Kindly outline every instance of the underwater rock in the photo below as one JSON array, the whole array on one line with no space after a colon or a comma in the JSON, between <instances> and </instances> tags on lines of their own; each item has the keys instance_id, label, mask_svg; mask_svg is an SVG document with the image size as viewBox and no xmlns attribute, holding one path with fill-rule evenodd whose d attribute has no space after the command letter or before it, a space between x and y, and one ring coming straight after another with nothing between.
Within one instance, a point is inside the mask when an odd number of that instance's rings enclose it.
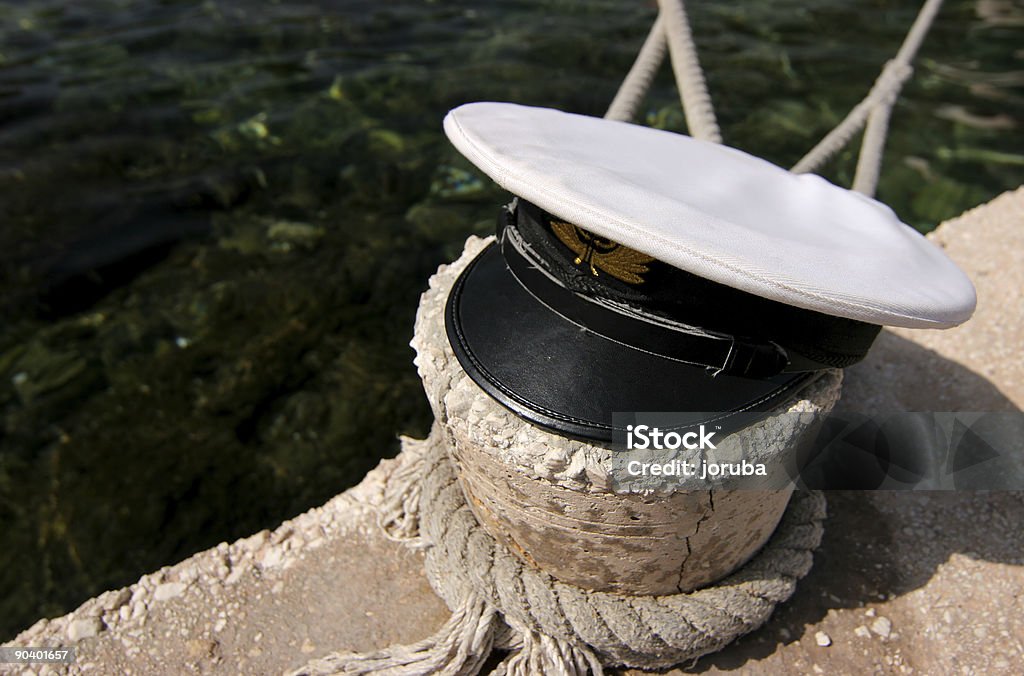
<instances>
[{"instance_id":1,"label":"underwater rock","mask_svg":"<svg viewBox=\"0 0 1024 676\"><path fill-rule=\"evenodd\" d=\"M264 253L270 246L266 239L266 225L258 219L215 219L216 229L220 234L218 244L221 248L245 255Z\"/></svg>"},{"instance_id":2,"label":"underwater rock","mask_svg":"<svg viewBox=\"0 0 1024 676\"><path fill-rule=\"evenodd\" d=\"M270 135L269 131L266 125L267 114L262 112L240 123L236 127L239 133L246 137L259 140L267 139Z\"/></svg>"},{"instance_id":3,"label":"underwater rock","mask_svg":"<svg viewBox=\"0 0 1024 676\"><path fill-rule=\"evenodd\" d=\"M308 223L263 217L233 221L223 220L218 223L218 229L224 233L219 242L222 248L236 251L244 255L260 254L269 252L286 253L296 248L313 249L325 235L325 228Z\"/></svg>"},{"instance_id":4,"label":"underwater rock","mask_svg":"<svg viewBox=\"0 0 1024 676\"><path fill-rule=\"evenodd\" d=\"M484 183L480 177L470 171L449 165L439 165L430 186L430 194L442 198L460 198L479 194L484 191Z\"/></svg>"},{"instance_id":5,"label":"underwater rock","mask_svg":"<svg viewBox=\"0 0 1024 676\"><path fill-rule=\"evenodd\" d=\"M275 250L284 251L289 251L293 245L304 248L312 248L324 235L324 228L306 223L280 220L269 224L266 229L267 238L273 242Z\"/></svg>"},{"instance_id":6,"label":"underwater rock","mask_svg":"<svg viewBox=\"0 0 1024 676\"><path fill-rule=\"evenodd\" d=\"M385 129L372 129L368 135L370 151L376 155L379 154L402 153L406 148L406 143L402 136L393 130Z\"/></svg>"},{"instance_id":7,"label":"underwater rock","mask_svg":"<svg viewBox=\"0 0 1024 676\"><path fill-rule=\"evenodd\" d=\"M405 219L420 235L429 240L442 242L455 240L477 231L476 224L480 216L480 208L474 205L456 204L440 204L425 202L413 206L406 212ZM485 227L489 228L494 225L489 220Z\"/></svg>"},{"instance_id":8,"label":"underwater rock","mask_svg":"<svg viewBox=\"0 0 1024 676\"><path fill-rule=\"evenodd\" d=\"M12 367L11 383L22 404L27 407L37 404L44 400L49 404L77 400L101 386L104 380L102 372L89 360L75 352L54 350L38 341L32 341Z\"/></svg>"}]
</instances>

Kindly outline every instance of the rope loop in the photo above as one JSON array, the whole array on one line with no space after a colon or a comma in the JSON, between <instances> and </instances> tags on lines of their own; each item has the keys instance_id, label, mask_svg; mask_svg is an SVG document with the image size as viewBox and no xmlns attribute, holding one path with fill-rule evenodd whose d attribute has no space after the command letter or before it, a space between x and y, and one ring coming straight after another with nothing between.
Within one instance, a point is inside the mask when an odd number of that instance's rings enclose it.
<instances>
[{"instance_id":1,"label":"rope loop","mask_svg":"<svg viewBox=\"0 0 1024 676\"><path fill-rule=\"evenodd\" d=\"M426 549L425 569L429 582L453 611L451 618L432 636L413 644L365 654L346 652L329 655L293 672L291 676L322 676L326 674L387 674L391 676L414 676L437 673L453 676L470 676L480 673L494 649L508 652L492 673L513 676L537 674L600 675L606 665L660 670L715 651L766 622L777 604L791 597L797 582L810 570L814 551L822 537L826 503L821 492L797 492L771 539L751 561L713 586L688 593L660 596L633 596L587 590L560 582L524 563L479 525L466 500L437 424L426 441L404 440L399 467L391 473L383 500L419 510L392 523L419 523L419 536ZM418 501L407 500L411 482L420 484Z\"/></svg>"}]
</instances>

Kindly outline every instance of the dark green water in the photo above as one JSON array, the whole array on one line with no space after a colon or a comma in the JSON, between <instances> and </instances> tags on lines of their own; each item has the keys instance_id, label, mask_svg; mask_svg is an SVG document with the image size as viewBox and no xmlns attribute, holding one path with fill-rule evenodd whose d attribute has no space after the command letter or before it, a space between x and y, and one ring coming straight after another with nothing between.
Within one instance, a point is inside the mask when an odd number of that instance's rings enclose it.
<instances>
[{"instance_id":1,"label":"dark green water","mask_svg":"<svg viewBox=\"0 0 1024 676\"><path fill-rule=\"evenodd\" d=\"M430 418L407 348L418 294L437 265L455 256L469 233L487 233L502 195L450 149L439 127L447 109L472 100L508 100L601 115L653 20L654 4L623 0L446 2L97 1L0 2L0 581L0 640L43 616L64 613L88 597L209 546L279 523L357 482L380 458L397 452L396 434L425 434ZM690 2L695 31L727 142L788 167L859 100L912 21L917 2L748 0L734 3ZM1021 5L1010 3L948 3L918 61L917 73L895 112L879 197L921 230L1020 183L1024 170ZM667 69L648 102L648 122L673 129L684 129ZM854 171L852 150L827 167L828 177L847 185Z\"/></svg>"}]
</instances>

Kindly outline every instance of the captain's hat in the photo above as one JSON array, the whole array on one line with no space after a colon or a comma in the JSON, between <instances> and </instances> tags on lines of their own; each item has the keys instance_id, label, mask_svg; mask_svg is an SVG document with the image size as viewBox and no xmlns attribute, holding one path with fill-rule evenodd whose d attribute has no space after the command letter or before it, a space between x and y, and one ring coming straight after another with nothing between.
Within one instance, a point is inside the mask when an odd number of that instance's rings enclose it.
<instances>
[{"instance_id":1,"label":"captain's hat","mask_svg":"<svg viewBox=\"0 0 1024 676\"><path fill-rule=\"evenodd\" d=\"M972 282L945 254L879 202L810 174L797 175L736 149L637 125L512 104L487 102L464 105L450 112L443 123L449 139L470 161L516 197L499 215L498 238L462 274L449 297L445 325L454 353L470 377L495 399L525 419L568 436L609 441L614 412L669 411L709 413L708 419L724 420L739 411L767 411L794 395L823 369L847 367L864 357L882 325L946 329L968 320L977 302Z\"/></svg>"}]
</instances>

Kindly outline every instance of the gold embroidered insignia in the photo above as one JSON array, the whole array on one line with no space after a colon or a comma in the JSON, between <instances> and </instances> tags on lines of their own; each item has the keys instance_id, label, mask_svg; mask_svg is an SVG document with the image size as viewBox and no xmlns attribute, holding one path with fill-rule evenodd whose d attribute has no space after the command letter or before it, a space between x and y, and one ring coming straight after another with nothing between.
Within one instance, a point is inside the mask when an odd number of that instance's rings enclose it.
<instances>
[{"instance_id":1,"label":"gold embroidered insignia","mask_svg":"<svg viewBox=\"0 0 1024 676\"><path fill-rule=\"evenodd\" d=\"M551 226L558 239L577 255L574 262L578 265L587 263L593 275L598 276L598 269L628 284L641 284L644 280L641 275L649 271L647 264L653 261L652 257L609 240L597 236L571 224L552 220Z\"/></svg>"}]
</instances>

